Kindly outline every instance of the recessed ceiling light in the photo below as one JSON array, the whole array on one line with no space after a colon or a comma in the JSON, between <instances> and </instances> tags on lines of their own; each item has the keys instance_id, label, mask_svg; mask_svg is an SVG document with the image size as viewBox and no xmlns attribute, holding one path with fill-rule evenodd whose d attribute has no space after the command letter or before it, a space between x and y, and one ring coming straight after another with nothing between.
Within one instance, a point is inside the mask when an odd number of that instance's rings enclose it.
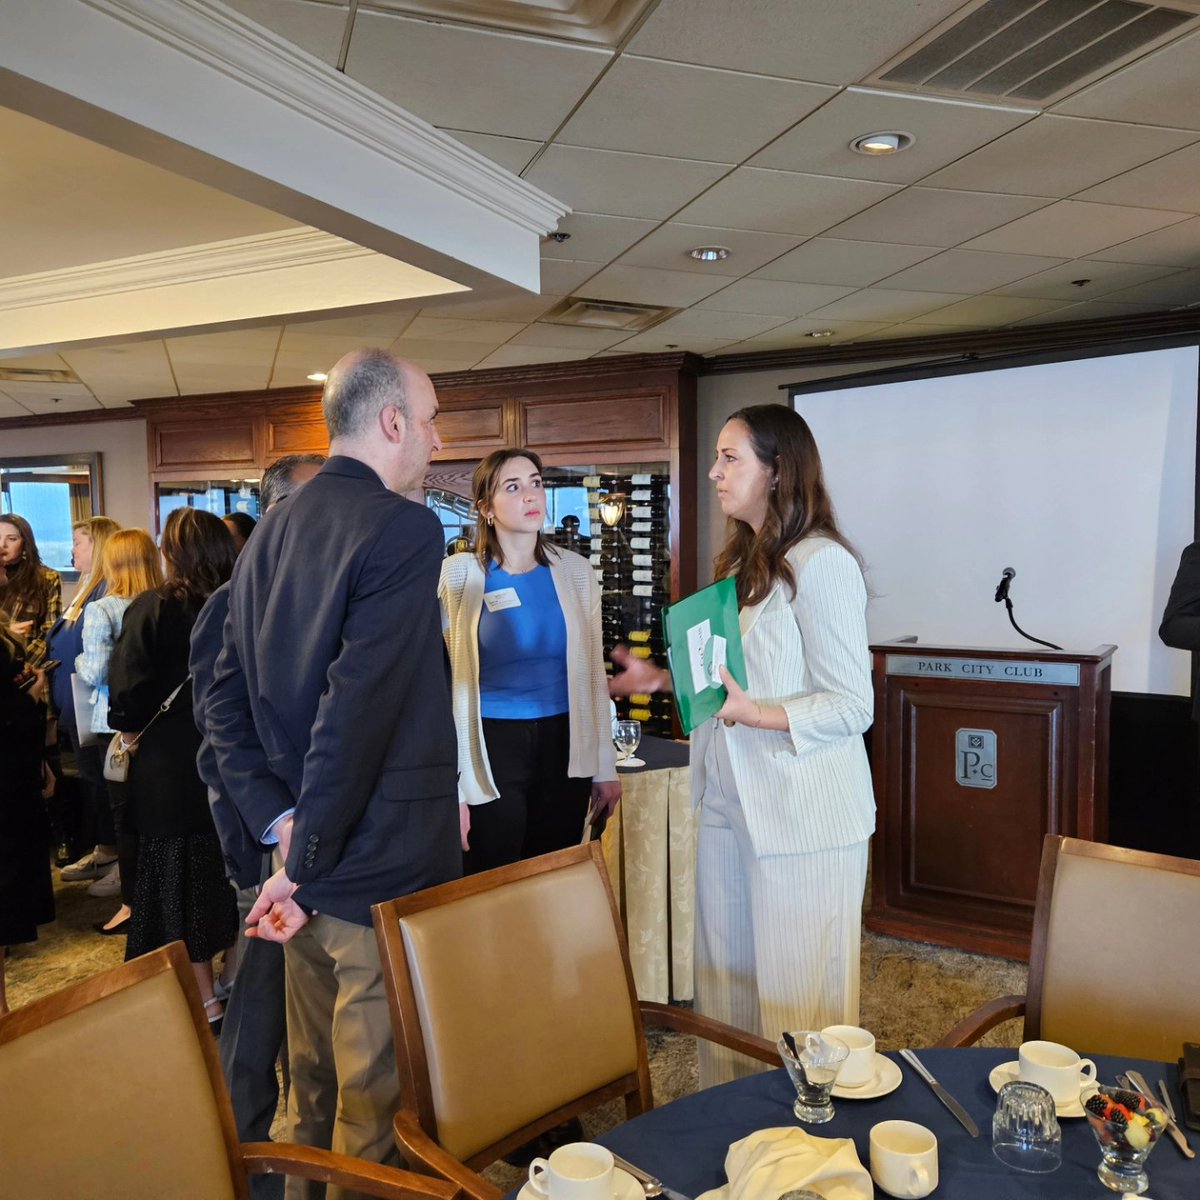
<instances>
[{"instance_id":1,"label":"recessed ceiling light","mask_svg":"<svg viewBox=\"0 0 1200 1200\"><path fill-rule=\"evenodd\" d=\"M327 373L321 372L315 372L307 375L308 380L316 382L325 382L328 378Z\"/></svg>"},{"instance_id":2,"label":"recessed ceiling light","mask_svg":"<svg viewBox=\"0 0 1200 1200\"><path fill-rule=\"evenodd\" d=\"M875 156L889 155L903 151L913 145L916 139L909 133L898 131L888 131L867 134L854 139L850 144L850 148L860 154Z\"/></svg>"},{"instance_id":3,"label":"recessed ceiling light","mask_svg":"<svg viewBox=\"0 0 1200 1200\"><path fill-rule=\"evenodd\" d=\"M719 246L700 246L688 251L689 256L701 262L711 262L720 261L730 257L731 252L728 248Z\"/></svg>"},{"instance_id":4,"label":"recessed ceiling light","mask_svg":"<svg viewBox=\"0 0 1200 1200\"><path fill-rule=\"evenodd\" d=\"M834 336L835 331L831 329L821 330L811 331L805 334L806 337L817 339L827 338Z\"/></svg>"}]
</instances>

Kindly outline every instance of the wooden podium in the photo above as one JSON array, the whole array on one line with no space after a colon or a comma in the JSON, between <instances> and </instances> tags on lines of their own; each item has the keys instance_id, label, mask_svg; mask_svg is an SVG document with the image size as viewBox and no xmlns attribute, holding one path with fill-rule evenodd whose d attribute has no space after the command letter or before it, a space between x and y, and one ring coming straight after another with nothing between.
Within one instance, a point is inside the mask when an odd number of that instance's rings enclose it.
<instances>
[{"instance_id":1,"label":"wooden podium","mask_svg":"<svg viewBox=\"0 0 1200 1200\"><path fill-rule=\"evenodd\" d=\"M1027 960L1043 838L1046 832L1107 841L1109 711L1112 644L1084 653L987 649L919 644L912 638L872 645L875 694L872 763L878 813L873 862L872 902L865 924L877 932Z\"/></svg>"}]
</instances>

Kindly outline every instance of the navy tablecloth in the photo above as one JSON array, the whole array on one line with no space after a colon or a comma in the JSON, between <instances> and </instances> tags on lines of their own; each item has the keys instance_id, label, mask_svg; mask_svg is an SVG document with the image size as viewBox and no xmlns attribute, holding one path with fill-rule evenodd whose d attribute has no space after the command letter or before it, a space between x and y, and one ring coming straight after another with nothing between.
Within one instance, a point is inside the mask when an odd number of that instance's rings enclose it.
<instances>
[{"instance_id":1,"label":"navy tablecloth","mask_svg":"<svg viewBox=\"0 0 1200 1200\"><path fill-rule=\"evenodd\" d=\"M1113 1195L1098 1181L1099 1148L1085 1118L1063 1119L1063 1165L1048 1175L1028 1175L1003 1166L992 1154L990 1133L996 1098L987 1079L991 1068L1017 1057L1014 1049L920 1050L921 1060L977 1121L981 1136L972 1139L914 1071L893 1054L904 1074L898 1090L876 1100L835 1100L836 1115L829 1124L804 1127L817 1136L853 1138L862 1164L869 1169L869 1129L884 1119L909 1119L929 1127L938 1138L940 1184L934 1195L951 1200L1075 1200ZM729 1145L758 1129L797 1125L791 1109L795 1093L783 1069L706 1090L678 1100L613 1129L597 1139L623 1157L655 1175L690 1198L725 1183L724 1158ZM1150 1182L1148 1197L1154 1200L1198 1200L1200 1196L1200 1159L1187 1161L1166 1134L1146 1161ZM1101 1079L1111 1080L1116 1072L1136 1067L1153 1087L1163 1077L1174 1088L1175 1068L1152 1062L1094 1056ZM1194 1150L1200 1142L1200 1135L1189 1134Z\"/></svg>"}]
</instances>

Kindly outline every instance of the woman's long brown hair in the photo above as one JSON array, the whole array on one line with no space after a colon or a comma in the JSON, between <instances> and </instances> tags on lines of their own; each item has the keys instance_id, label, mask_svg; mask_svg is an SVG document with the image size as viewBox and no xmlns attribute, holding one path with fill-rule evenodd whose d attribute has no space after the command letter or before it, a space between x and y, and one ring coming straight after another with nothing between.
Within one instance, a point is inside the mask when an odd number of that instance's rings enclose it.
<instances>
[{"instance_id":1,"label":"woman's long brown hair","mask_svg":"<svg viewBox=\"0 0 1200 1200\"><path fill-rule=\"evenodd\" d=\"M743 607L763 601L777 581L782 580L795 596L795 575L785 555L805 537L820 535L837 542L857 557L857 553L840 532L825 484L819 451L808 424L798 413L782 405L769 404L746 407L732 414L728 420L742 422L748 429L751 445L758 460L773 473L765 519L757 535L750 525L733 517L728 520L726 542L714 561L715 578L735 576L739 606Z\"/></svg>"},{"instance_id":2,"label":"woman's long brown hair","mask_svg":"<svg viewBox=\"0 0 1200 1200\"><path fill-rule=\"evenodd\" d=\"M0 514L0 524L8 524L15 528L22 538L22 558L8 568L6 587L0 593L0 609L16 620L22 611L34 613L35 630L40 627L46 615L47 604L46 587L42 563L32 528L26 518L14 513Z\"/></svg>"}]
</instances>

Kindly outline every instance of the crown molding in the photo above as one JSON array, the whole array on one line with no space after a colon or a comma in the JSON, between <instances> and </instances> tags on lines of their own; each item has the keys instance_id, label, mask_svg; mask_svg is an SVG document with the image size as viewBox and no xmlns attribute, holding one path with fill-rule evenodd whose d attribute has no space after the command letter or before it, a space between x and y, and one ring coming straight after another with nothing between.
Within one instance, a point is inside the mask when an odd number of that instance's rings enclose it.
<instances>
[{"instance_id":1,"label":"crown molding","mask_svg":"<svg viewBox=\"0 0 1200 1200\"><path fill-rule=\"evenodd\" d=\"M316 229L285 230L26 275L0 279L0 311L71 302L165 286L177 286L310 265L323 265L344 260L376 258L373 252Z\"/></svg>"},{"instance_id":2,"label":"crown molding","mask_svg":"<svg viewBox=\"0 0 1200 1200\"><path fill-rule=\"evenodd\" d=\"M187 56L198 63L354 141L371 152L396 163L516 223L541 237L570 210L552 197L295 45L236 11L212 0L77 0L83 4Z\"/></svg>"}]
</instances>

